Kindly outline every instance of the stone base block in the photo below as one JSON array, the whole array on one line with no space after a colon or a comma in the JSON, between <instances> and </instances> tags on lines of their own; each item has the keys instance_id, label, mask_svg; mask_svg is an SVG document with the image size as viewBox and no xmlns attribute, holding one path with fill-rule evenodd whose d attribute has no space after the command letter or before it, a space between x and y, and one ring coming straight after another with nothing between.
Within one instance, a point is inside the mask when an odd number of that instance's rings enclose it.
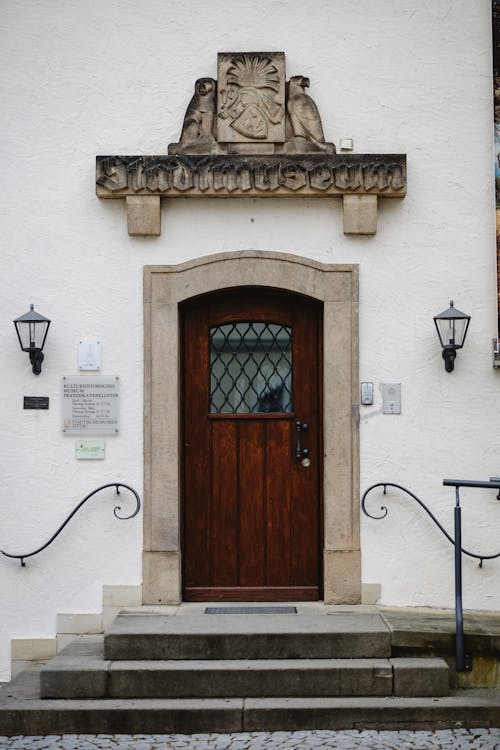
<instances>
[{"instance_id":1,"label":"stone base block","mask_svg":"<svg viewBox=\"0 0 500 750\"><path fill-rule=\"evenodd\" d=\"M324 550L324 598L325 604L359 604L361 600L361 562L359 550L343 551Z\"/></svg>"},{"instance_id":2,"label":"stone base block","mask_svg":"<svg viewBox=\"0 0 500 750\"><path fill-rule=\"evenodd\" d=\"M178 604L181 600L180 579L180 554L176 552L143 552L143 603L155 605L162 604Z\"/></svg>"}]
</instances>

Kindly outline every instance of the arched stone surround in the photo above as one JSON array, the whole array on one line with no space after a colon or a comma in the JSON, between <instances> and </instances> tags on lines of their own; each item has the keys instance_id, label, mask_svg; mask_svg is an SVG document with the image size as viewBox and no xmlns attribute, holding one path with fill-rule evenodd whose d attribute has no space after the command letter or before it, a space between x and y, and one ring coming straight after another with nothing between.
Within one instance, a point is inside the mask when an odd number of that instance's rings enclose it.
<instances>
[{"instance_id":1,"label":"arched stone surround","mask_svg":"<svg viewBox=\"0 0 500 750\"><path fill-rule=\"evenodd\" d=\"M239 251L208 256L178 265L147 266L144 270L145 379L144 438L144 517L143 600L145 604L175 603L181 600L180 497L179 395L179 303L192 297L225 288L244 286L270 286L306 295L324 303L323 381L323 435L324 457L323 493L324 543L324 600L335 603L358 603L360 599L359 489L358 266L343 264L325 264L289 254L259 251Z\"/></svg>"}]
</instances>

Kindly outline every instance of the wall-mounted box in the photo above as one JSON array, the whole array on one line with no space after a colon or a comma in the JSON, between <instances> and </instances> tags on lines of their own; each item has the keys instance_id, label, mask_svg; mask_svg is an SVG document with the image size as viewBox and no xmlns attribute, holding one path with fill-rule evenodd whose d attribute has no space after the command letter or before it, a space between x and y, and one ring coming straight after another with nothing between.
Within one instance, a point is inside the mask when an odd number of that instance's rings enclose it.
<instances>
[{"instance_id":1,"label":"wall-mounted box","mask_svg":"<svg viewBox=\"0 0 500 750\"><path fill-rule=\"evenodd\" d=\"M382 410L383 414L401 414L401 383L382 383L381 387L383 406Z\"/></svg>"}]
</instances>

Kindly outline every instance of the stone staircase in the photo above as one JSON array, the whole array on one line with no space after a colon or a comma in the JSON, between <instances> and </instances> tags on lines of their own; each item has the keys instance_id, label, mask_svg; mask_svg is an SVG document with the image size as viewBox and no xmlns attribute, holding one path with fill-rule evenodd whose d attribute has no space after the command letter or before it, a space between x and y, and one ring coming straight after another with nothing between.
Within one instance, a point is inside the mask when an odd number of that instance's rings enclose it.
<instances>
[{"instance_id":1,"label":"stone staircase","mask_svg":"<svg viewBox=\"0 0 500 750\"><path fill-rule=\"evenodd\" d=\"M274 731L279 730L369 728L433 728L458 726L500 726L500 703L496 692L461 691L450 694L448 665L442 657L391 657L391 632L378 614L340 611L334 614L195 614L187 616L167 616L159 614L119 614L104 636L79 637L37 673L27 671L11 684L10 691L0 688L0 734L125 733Z\"/></svg>"}]
</instances>

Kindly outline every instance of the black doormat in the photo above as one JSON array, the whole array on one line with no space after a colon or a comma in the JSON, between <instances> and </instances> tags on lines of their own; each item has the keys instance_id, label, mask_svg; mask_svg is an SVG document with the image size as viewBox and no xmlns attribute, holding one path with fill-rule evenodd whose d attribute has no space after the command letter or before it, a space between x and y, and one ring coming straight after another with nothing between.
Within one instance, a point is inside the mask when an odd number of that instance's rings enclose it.
<instances>
[{"instance_id":1,"label":"black doormat","mask_svg":"<svg viewBox=\"0 0 500 750\"><path fill-rule=\"evenodd\" d=\"M207 607L205 610L205 614L236 614L240 615L263 614L275 615L282 614L297 614L297 608L293 606L258 606L254 607Z\"/></svg>"}]
</instances>

